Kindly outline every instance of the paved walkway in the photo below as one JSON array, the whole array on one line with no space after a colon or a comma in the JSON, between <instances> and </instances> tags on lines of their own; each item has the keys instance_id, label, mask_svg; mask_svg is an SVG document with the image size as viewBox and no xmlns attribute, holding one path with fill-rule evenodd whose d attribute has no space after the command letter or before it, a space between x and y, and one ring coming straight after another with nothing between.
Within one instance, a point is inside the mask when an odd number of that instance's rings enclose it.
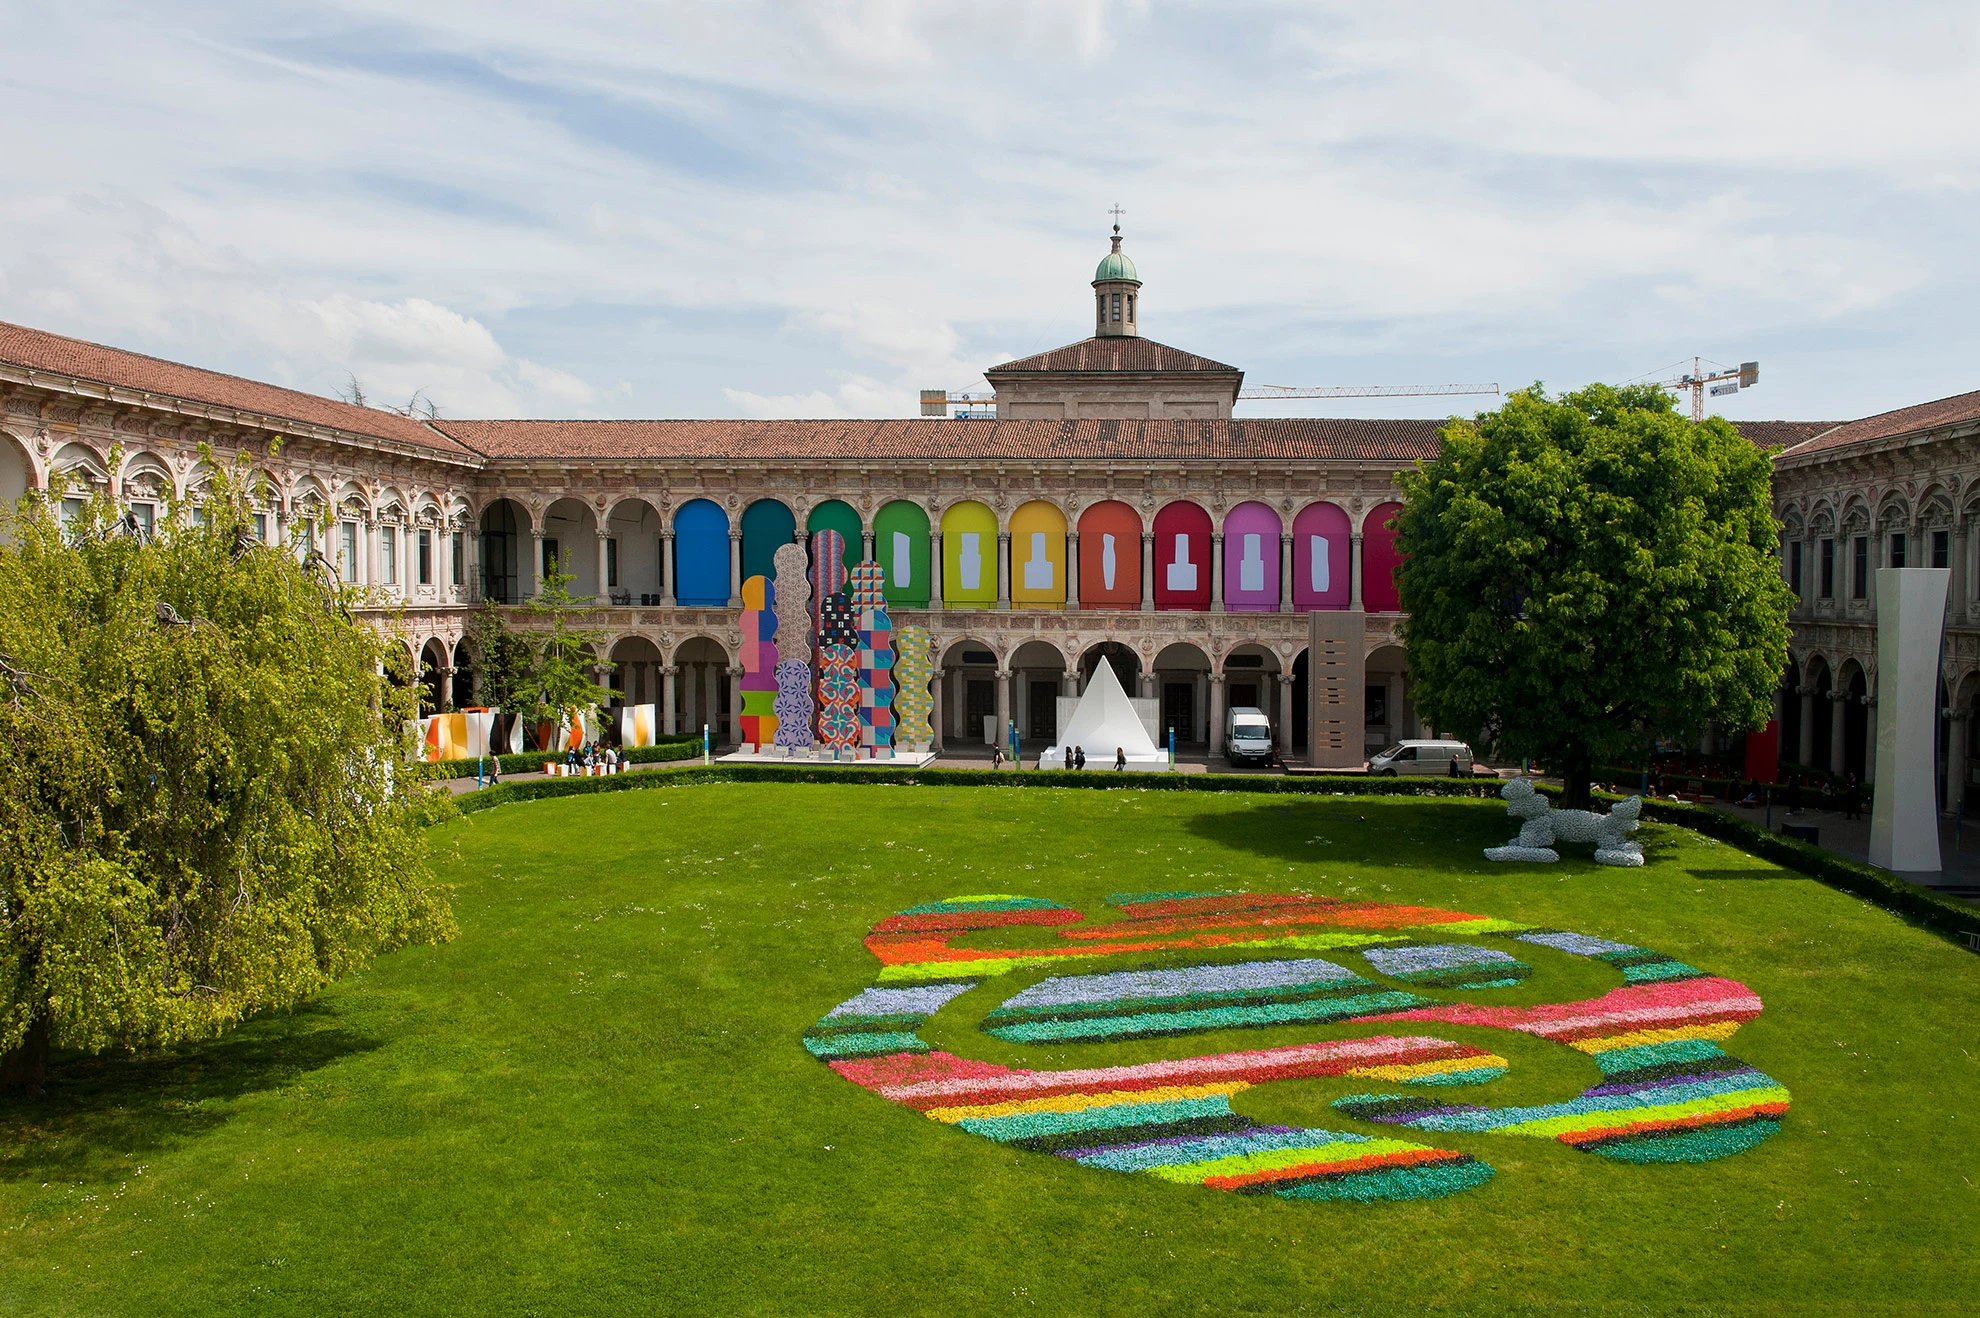
<instances>
[{"instance_id":1,"label":"paved walkway","mask_svg":"<svg viewBox=\"0 0 1980 1318\"><path fill-rule=\"evenodd\" d=\"M1811 809L1791 818L1779 804L1771 810L1714 803L1715 808L1778 832L1784 822L1816 827L1820 846L1855 861L1868 863L1870 822L1867 804L1860 818L1851 820L1839 812ZM1962 897L1980 897L1980 820L1967 820L1957 827L1951 817L1940 818L1941 870L1925 872L1892 871L1910 882L1946 890Z\"/></svg>"}]
</instances>

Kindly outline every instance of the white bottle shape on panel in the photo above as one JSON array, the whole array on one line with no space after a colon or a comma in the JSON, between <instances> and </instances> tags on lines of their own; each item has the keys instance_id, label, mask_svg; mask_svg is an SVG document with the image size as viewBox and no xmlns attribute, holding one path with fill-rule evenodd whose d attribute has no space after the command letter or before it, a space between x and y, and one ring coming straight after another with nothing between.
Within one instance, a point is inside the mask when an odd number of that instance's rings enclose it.
<instances>
[{"instance_id":1,"label":"white bottle shape on panel","mask_svg":"<svg viewBox=\"0 0 1980 1318\"><path fill-rule=\"evenodd\" d=\"M1263 592L1265 588L1265 566L1262 556L1262 536L1257 533L1245 533L1242 538L1242 555L1239 566L1239 589L1244 592Z\"/></svg>"},{"instance_id":2,"label":"white bottle shape on panel","mask_svg":"<svg viewBox=\"0 0 1980 1318\"><path fill-rule=\"evenodd\" d=\"M960 583L963 590L972 591L980 589L982 574L982 559L979 547L980 532L964 532L959 535L958 563Z\"/></svg>"},{"instance_id":3,"label":"white bottle shape on panel","mask_svg":"<svg viewBox=\"0 0 1980 1318\"><path fill-rule=\"evenodd\" d=\"M1197 588L1198 570L1189 560L1189 533L1176 533L1175 538L1175 558L1166 568L1166 588L1173 592L1194 592Z\"/></svg>"},{"instance_id":4,"label":"white bottle shape on panel","mask_svg":"<svg viewBox=\"0 0 1980 1318\"><path fill-rule=\"evenodd\" d=\"M908 534L894 531L891 535L892 547L892 584L897 588L904 589L911 586L912 565L911 542Z\"/></svg>"},{"instance_id":5,"label":"white bottle shape on panel","mask_svg":"<svg viewBox=\"0 0 1980 1318\"><path fill-rule=\"evenodd\" d=\"M1101 565L1104 589L1109 592L1115 590L1116 562L1115 536L1109 533L1102 533Z\"/></svg>"},{"instance_id":6,"label":"white bottle shape on panel","mask_svg":"<svg viewBox=\"0 0 1980 1318\"><path fill-rule=\"evenodd\" d=\"M1023 585L1028 590L1049 590L1053 588L1054 580L1053 565L1046 553L1047 533L1033 531L1030 535L1030 555L1023 567Z\"/></svg>"},{"instance_id":7,"label":"white bottle shape on panel","mask_svg":"<svg viewBox=\"0 0 1980 1318\"><path fill-rule=\"evenodd\" d=\"M1311 556L1310 565L1311 589L1315 594L1326 593L1330 588L1330 574L1329 541L1325 536L1314 536L1310 538Z\"/></svg>"}]
</instances>

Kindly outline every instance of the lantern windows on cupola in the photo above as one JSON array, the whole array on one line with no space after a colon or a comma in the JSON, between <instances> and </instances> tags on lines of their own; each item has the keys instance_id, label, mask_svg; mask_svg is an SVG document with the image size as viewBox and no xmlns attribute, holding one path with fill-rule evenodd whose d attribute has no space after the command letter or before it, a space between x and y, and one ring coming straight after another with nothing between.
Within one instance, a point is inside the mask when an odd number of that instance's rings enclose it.
<instances>
[{"instance_id":1,"label":"lantern windows on cupola","mask_svg":"<svg viewBox=\"0 0 1980 1318\"><path fill-rule=\"evenodd\" d=\"M1140 283L1134 263L1121 251L1122 235L1117 223L1112 233L1112 249L1099 265L1092 285L1096 295L1096 336L1138 336L1137 302Z\"/></svg>"}]
</instances>

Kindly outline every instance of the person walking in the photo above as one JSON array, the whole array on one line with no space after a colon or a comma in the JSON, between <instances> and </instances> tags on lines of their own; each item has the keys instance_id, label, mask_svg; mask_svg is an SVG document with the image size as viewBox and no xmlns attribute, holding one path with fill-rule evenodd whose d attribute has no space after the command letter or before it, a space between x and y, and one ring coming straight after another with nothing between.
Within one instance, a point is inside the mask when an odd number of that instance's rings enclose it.
<instances>
[{"instance_id":1,"label":"person walking","mask_svg":"<svg viewBox=\"0 0 1980 1318\"><path fill-rule=\"evenodd\" d=\"M489 757L489 769L488 782L490 786L501 785L501 756L497 754Z\"/></svg>"},{"instance_id":2,"label":"person walking","mask_svg":"<svg viewBox=\"0 0 1980 1318\"><path fill-rule=\"evenodd\" d=\"M1086 766L1086 757L1083 747L1075 747L1074 761L1073 766L1076 771L1084 770Z\"/></svg>"},{"instance_id":3,"label":"person walking","mask_svg":"<svg viewBox=\"0 0 1980 1318\"><path fill-rule=\"evenodd\" d=\"M1126 767L1126 761L1124 747L1117 747L1116 760L1114 765L1115 771L1124 771Z\"/></svg>"},{"instance_id":4,"label":"person walking","mask_svg":"<svg viewBox=\"0 0 1980 1318\"><path fill-rule=\"evenodd\" d=\"M1001 770L1004 758L1002 745L998 744L993 747L993 770Z\"/></svg>"}]
</instances>

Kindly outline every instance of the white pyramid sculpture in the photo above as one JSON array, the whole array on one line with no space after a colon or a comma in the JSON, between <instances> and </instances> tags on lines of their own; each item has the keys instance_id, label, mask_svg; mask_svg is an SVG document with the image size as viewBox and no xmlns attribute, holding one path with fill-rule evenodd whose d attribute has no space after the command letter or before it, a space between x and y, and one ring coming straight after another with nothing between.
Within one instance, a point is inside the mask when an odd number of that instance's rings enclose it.
<instances>
[{"instance_id":1,"label":"white pyramid sculpture","mask_svg":"<svg viewBox=\"0 0 1980 1318\"><path fill-rule=\"evenodd\" d=\"M1066 727L1061 730L1058 746L1048 748L1041 756L1041 768L1063 768L1070 748L1084 748L1090 769L1112 770L1117 748L1125 751L1129 768L1144 771L1167 768L1167 755L1155 745L1114 672L1112 664L1104 659L1098 664Z\"/></svg>"}]
</instances>

